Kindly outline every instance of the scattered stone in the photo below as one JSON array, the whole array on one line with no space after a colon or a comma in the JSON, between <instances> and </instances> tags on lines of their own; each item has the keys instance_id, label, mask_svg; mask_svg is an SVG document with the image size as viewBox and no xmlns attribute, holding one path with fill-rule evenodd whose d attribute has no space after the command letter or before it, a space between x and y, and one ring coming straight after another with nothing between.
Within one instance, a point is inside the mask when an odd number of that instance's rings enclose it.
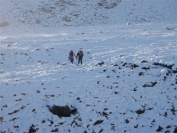
<instances>
[{"instance_id":1,"label":"scattered stone","mask_svg":"<svg viewBox=\"0 0 177 133\"><path fill-rule=\"evenodd\" d=\"M19 126L14 126L14 128L19 128Z\"/></svg>"},{"instance_id":2,"label":"scattered stone","mask_svg":"<svg viewBox=\"0 0 177 133\"><path fill-rule=\"evenodd\" d=\"M42 124L45 123L45 120L42 120L41 122Z\"/></svg>"},{"instance_id":3,"label":"scattered stone","mask_svg":"<svg viewBox=\"0 0 177 133\"><path fill-rule=\"evenodd\" d=\"M177 133L177 126L174 130L174 133Z\"/></svg>"},{"instance_id":4,"label":"scattered stone","mask_svg":"<svg viewBox=\"0 0 177 133\"><path fill-rule=\"evenodd\" d=\"M115 90L114 94L118 94L117 90L116 92Z\"/></svg>"},{"instance_id":5,"label":"scattered stone","mask_svg":"<svg viewBox=\"0 0 177 133\"><path fill-rule=\"evenodd\" d=\"M76 100L80 100L80 96L79 98L78 96Z\"/></svg>"},{"instance_id":6,"label":"scattered stone","mask_svg":"<svg viewBox=\"0 0 177 133\"><path fill-rule=\"evenodd\" d=\"M104 69L103 72L106 72L107 69Z\"/></svg>"},{"instance_id":7,"label":"scattered stone","mask_svg":"<svg viewBox=\"0 0 177 133\"><path fill-rule=\"evenodd\" d=\"M170 130L166 130L165 133L170 133Z\"/></svg>"},{"instance_id":8,"label":"scattered stone","mask_svg":"<svg viewBox=\"0 0 177 133\"><path fill-rule=\"evenodd\" d=\"M147 70L151 69L149 68L151 67L142 67L142 69Z\"/></svg>"},{"instance_id":9,"label":"scattered stone","mask_svg":"<svg viewBox=\"0 0 177 133\"><path fill-rule=\"evenodd\" d=\"M0 116L0 121L2 124L3 120L3 117Z\"/></svg>"},{"instance_id":10,"label":"scattered stone","mask_svg":"<svg viewBox=\"0 0 177 133\"><path fill-rule=\"evenodd\" d=\"M138 128L138 124L134 126L134 128Z\"/></svg>"},{"instance_id":11,"label":"scattered stone","mask_svg":"<svg viewBox=\"0 0 177 133\"><path fill-rule=\"evenodd\" d=\"M126 118L125 123L128 124L129 122L128 118L127 120Z\"/></svg>"},{"instance_id":12,"label":"scattered stone","mask_svg":"<svg viewBox=\"0 0 177 133\"><path fill-rule=\"evenodd\" d=\"M25 93L20 93L25 96L27 94Z\"/></svg>"},{"instance_id":13,"label":"scattered stone","mask_svg":"<svg viewBox=\"0 0 177 133\"><path fill-rule=\"evenodd\" d=\"M106 9L110 9L115 7L122 1L120 0L114 2L110 2L103 0L101 0L98 4L99 6L105 8Z\"/></svg>"},{"instance_id":14,"label":"scattered stone","mask_svg":"<svg viewBox=\"0 0 177 133\"><path fill-rule=\"evenodd\" d=\"M144 60L142 60L141 63L148 63L148 61Z\"/></svg>"},{"instance_id":15,"label":"scattered stone","mask_svg":"<svg viewBox=\"0 0 177 133\"><path fill-rule=\"evenodd\" d=\"M173 64L169 65L161 63L154 62L153 65L157 65L168 68L169 69L173 69L171 68L175 65Z\"/></svg>"},{"instance_id":16,"label":"scattered stone","mask_svg":"<svg viewBox=\"0 0 177 133\"><path fill-rule=\"evenodd\" d=\"M173 104L172 106L171 113L172 111L173 115L176 115L175 111L176 112L177 111L174 106Z\"/></svg>"},{"instance_id":17,"label":"scattered stone","mask_svg":"<svg viewBox=\"0 0 177 133\"><path fill-rule=\"evenodd\" d=\"M148 82L150 83L146 83L142 86L145 87L153 87L158 83L156 82Z\"/></svg>"},{"instance_id":18,"label":"scattered stone","mask_svg":"<svg viewBox=\"0 0 177 133\"><path fill-rule=\"evenodd\" d=\"M135 88L131 91L137 91L137 89Z\"/></svg>"},{"instance_id":19,"label":"scattered stone","mask_svg":"<svg viewBox=\"0 0 177 133\"><path fill-rule=\"evenodd\" d=\"M131 64L131 68L133 69L139 67L137 64Z\"/></svg>"},{"instance_id":20,"label":"scattered stone","mask_svg":"<svg viewBox=\"0 0 177 133\"><path fill-rule=\"evenodd\" d=\"M142 114L146 111L143 109L144 110L139 109L140 110L134 111L138 114Z\"/></svg>"},{"instance_id":21,"label":"scattered stone","mask_svg":"<svg viewBox=\"0 0 177 133\"><path fill-rule=\"evenodd\" d=\"M97 64L101 66L105 63L103 61L102 61Z\"/></svg>"},{"instance_id":22,"label":"scattered stone","mask_svg":"<svg viewBox=\"0 0 177 133\"><path fill-rule=\"evenodd\" d=\"M102 120L97 120L94 124L95 125L100 124L104 121Z\"/></svg>"},{"instance_id":23,"label":"scattered stone","mask_svg":"<svg viewBox=\"0 0 177 133\"><path fill-rule=\"evenodd\" d=\"M34 126L33 123L29 129L29 133L33 133L37 131L39 129L34 127L36 126Z\"/></svg>"},{"instance_id":24,"label":"scattered stone","mask_svg":"<svg viewBox=\"0 0 177 133\"><path fill-rule=\"evenodd\" d=\"M161 132L163 129L163 127L159 126L157 130L155 131L157 132Z\"/></svg>"},{"instance_id":25,"label":"scattered stone","mask_svg":"<svg viewBox=\"0 0 177 133\"><path fill-rule=\"evenodd\" d=\"M54 129L53 128L51 132L58 132L58 128Z\"/></svg>"},{"instance_id":26,"label":"scattered stone","mask_svg":"<svg viewBox=\"0 0 177 133\"><path fill-rule=\"evenodd\" d=\"M147 110L151 110L155 108L147 108Z\"/></svg>"},{"instance_id":27,"label":"scattered stone","mask_svg":"<svg viewBox=\"0 0 177 133\"><path fill-rule=\"evenodd\" d=\"M168 116L167 112L165 112L163 116L166 117Z\"/></svg>"},{"instance_id":28,"label":"scattered stone","mask_svg":"<svg viewBox=\"0 0 177 133\"><path fill-rule=\"evenodd\" d=\"M113 69L112 72L116 73L115 72L117 71Z\"/></svg>"},{"instance_id":29,"label":"scattered stone","mask_svg":"<svg viewBox=\"0 0 177 133\"><path fill-rule=\"evenodd\" d=\"M99 132L100 133L104 131L102 128Z\"/></svg>"},{"instance_id":30,"label":"scattered stone","mask_svg":"<svg viewBox=\"0 0 177 133\"><path fill-rule=\"evenodd\" d=\"M139 75L140 76L144 75L144 73L142 72L140 72Z\"/></svg>"}]
</instances>

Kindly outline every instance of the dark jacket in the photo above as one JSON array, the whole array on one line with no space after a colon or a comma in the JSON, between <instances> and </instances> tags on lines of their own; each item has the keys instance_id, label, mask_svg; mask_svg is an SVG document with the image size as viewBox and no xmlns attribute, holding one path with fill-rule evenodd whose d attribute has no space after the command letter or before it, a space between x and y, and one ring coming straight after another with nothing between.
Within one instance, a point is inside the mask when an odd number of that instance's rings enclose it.
<instances>
[{"instance_id":1,"label":"dark jacket","mask_svg":"<svg viewBox=\"0 0 177 133\"><path fill-rule=\"evenodd\" d=\"M80 50L79 52L78 50L77 57L78 59L79 57L79 59L83 57L84 55L82 50Z\"/></svg>"}]
</instances>

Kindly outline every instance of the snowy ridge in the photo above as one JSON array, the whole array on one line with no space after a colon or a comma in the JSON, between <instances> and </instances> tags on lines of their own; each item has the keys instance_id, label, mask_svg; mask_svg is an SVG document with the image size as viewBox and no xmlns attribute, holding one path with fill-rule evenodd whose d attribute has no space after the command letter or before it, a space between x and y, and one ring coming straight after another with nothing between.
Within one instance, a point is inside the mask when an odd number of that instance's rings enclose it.
<instances>
[{"instance_id":1,"label":"snowy ridge","mask_svg":"<svg viewBox=\"0 0 177 133\"><path fill-rule=\"evenodd\" d=\"M176 0L160 0L148 0L150 1L142 0L138 0L134 1L128 0L86 0L88 1L80 0L49 0L45 1L41 0L37 1L33 0L28 1L16 0L17 1L9 0L5 1L1 0L1 6L0 10L1 14L1 23L6 22L10 25L14 27L20 27L24 26L31 27L37 26L38 27L42 26L43 27L50 27L73 26L82 26L91 25L110 24L125 23L130 22L128 23L161 22L167 22L171 21L175 22L176 18L172 17L177 14L177 4Z\"/></svg>"},{"instance_id":2,"label":"snowy ridge","mask_svg":"<svg viewBox=\"0 0 177 133\"><path fill-rule=\"evenodd\" d=\"M89 0L85 1L73 0L52 0L48 1L38 0L37 2L33 0L28 1L24 0L1 0L1 5L0 40L0 133L16 132L41 133L57 132L64 133L68 132L75 133L124 133L154 133L158 132L171 133L177 133L177 44L177 35L176 0L112 0L108 1L104 0ZM73 50L76 54L81 47L84 53L83 64L78 66L76 58L73 64L69 62L68 57L69 50ZM52 107L65 106L67 105L72 113L67 117L55 115Z\"/></svg>"}]
</instances>

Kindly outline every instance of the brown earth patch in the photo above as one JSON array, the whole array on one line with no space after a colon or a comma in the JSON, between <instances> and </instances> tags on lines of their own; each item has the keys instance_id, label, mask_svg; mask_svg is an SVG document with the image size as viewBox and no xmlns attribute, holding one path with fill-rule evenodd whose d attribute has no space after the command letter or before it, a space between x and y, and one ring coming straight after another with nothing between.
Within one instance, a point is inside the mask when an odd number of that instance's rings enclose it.
<instances>
[{"instance_id":1,"label":"brown earth patch","mask_svg":"<svg viewBox=\"0 0 177 133\"><path fill-rule=\"evenodd\" d=\"M9 23L7 22L2 22L1 24L0 22L0 27L4 27L9 25Z\"/></svg>"}]
</instances>

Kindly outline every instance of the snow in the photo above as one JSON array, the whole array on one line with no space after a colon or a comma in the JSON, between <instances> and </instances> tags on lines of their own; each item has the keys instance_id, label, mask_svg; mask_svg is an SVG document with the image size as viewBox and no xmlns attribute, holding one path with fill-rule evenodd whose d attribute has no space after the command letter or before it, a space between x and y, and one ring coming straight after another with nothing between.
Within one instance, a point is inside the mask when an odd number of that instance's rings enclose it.
<instances>
[{"instance_id":1,"label":"snow","mask_svg":"<svg viewBox=\"0 0 177 133\"><path fill-rule=\"evenodd\" d=\"M74 133L79 132L94 132L98 133L119 132L134 133L173 132L177 132L177 34L177 1L175 0L136 0L132 1L128 0L114 0L110 1L98 0L80 1L76 0L72 1L68 0L36 1L12 0L0 1L1 6L0 10L1 14L0 25L0 110L0 132L31 132L31 129L38 133L59 132L70 132ZM59 117L51 113L48 107L53 105L75 107L78 112L68 117ZM73 50L76 54L81 47L84 53L83 64L78 66L76 58L73 64L69 62L68 57L69 51ZM108 9L114 3L118 3L115 7ZM41 19L40 23L36 23L36 18ZM51 11L44 13L44 11L51 9ZM99 1L103 6L98 6ZM8 25L3 24L8 21ZM66 19L72 20L67 22Z\"/></svg>"}]
</instances>

